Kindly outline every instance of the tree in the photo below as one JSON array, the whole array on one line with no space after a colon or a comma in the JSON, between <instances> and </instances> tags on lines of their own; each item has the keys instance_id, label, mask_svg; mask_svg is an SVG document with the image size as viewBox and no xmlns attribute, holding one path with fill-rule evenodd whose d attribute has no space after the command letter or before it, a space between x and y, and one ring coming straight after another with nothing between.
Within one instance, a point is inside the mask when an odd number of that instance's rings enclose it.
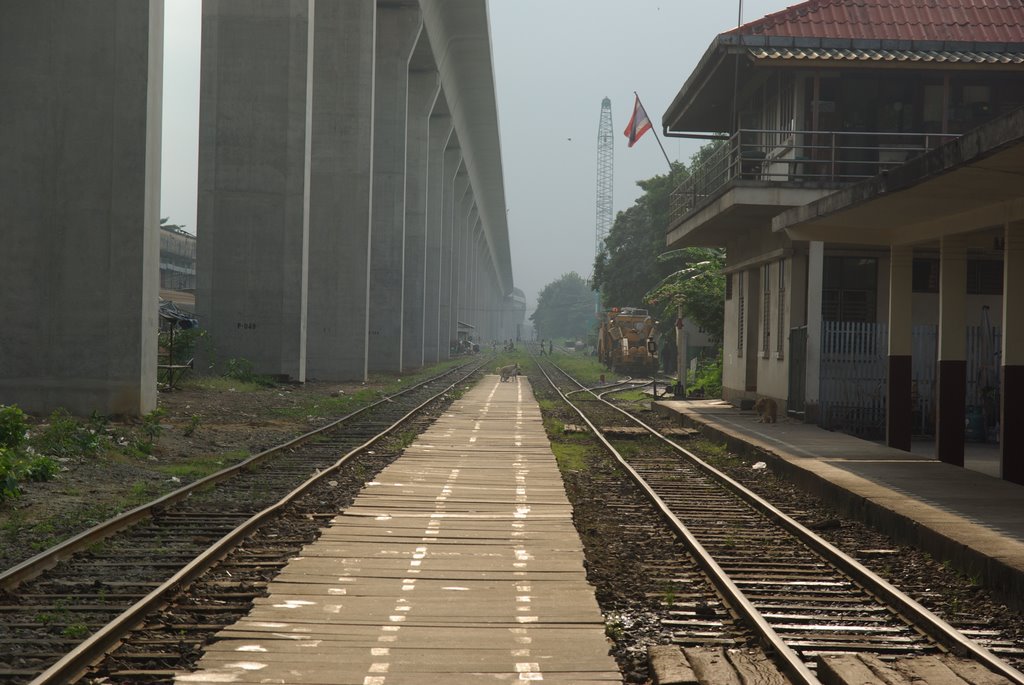
<instances>
[{"instance_id":1,"label":"tree","mask_svg":"<svg viewBox=\"0 0 1024 685\"><path fill-rule=\"evenodd\" d=\"M529 318L533 321L539 337L585 339L594 325L594 297L589 283L575 272L570 272L545 286L540 293L536 310Z\"/></svg>"},{"instance_id":2,"label":"tree","mask_svg":"<svg viewBox=\"0 0 1024 685\"><path fill-rule=\"evenodd\" d=\"M703 145L691 158L689 166L674 162L671 173L638 182L644 193L633 206L619 213L595 261L594 288L600 289L603 306L651 306L656 317L661 321L659 332L669 334L676 316L676 306L683 306L685 315L720 339L723 326L724 298L724 278L719 274L724 262L724 252L718 249L690 248L665 252L665 234L669 221L670 195L694 170L724 144L721 140Z\"/></svg>"},{"instance_id":3,"label":"tree","mask_svg":"<svg viewBox=\"0 0 1024 685\"><path fill-rule=\"evenodd\" d=\"M724 309L725 279L721 272L725 262L725 254L723 249L690 247L667 252L659 256L659 261L681 267L666 277L645 295L645 301L660 310L662 319L674 319L677 308L682 308L683 316L692 320L718 341L722 341L724 326Z\"/></svg>"},{"instance_id":4,"label":"tree","mask_svg":"<svg viewBox=\"0 0 1024 685\"><path fill-rule=\"evenodd\" d=\"M631 207L619 213L595 261L593 287L601 292L602 305L606 308L629 306L642 307L645 293L674 270L673 265L659 263L657 257L665 250L665 232L668 222L670 193L687 177L686 165L675 163L671 174L657 176L636 183L644 192Z\"/></svg>"}]
</instances>

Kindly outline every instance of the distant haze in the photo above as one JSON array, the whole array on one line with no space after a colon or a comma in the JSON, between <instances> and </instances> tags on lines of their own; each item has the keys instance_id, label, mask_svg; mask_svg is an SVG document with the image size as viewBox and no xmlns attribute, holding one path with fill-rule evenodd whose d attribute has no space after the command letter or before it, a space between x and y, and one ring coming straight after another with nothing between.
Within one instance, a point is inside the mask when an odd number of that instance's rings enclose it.
<instances>
[{"instance_id":1,"label":"distant haze","mask_svg":"<svg viewBox=\"0 0 1024 685\"><path fill-rule=\"evenodd\" d=\"M602 98L611 98L615 144L615 213L629 207L640 193L635 181L667 172L667 164L651 131L629 150L622 132L632 111L635 89L659 135L661 116L716 34L736 26L737 5L689 0L489 0L491 31L514 279L526 295L528 311L532 311L541 288L570 270L589 278L592 270L595 242L596 139ZM161 215L195 233L198 147L198 119L201 0L171 0L165 4L166 22ZM744 22L784 8L789 3L748 0L744 3ZM662 141L670 158L687 162L700 143L675 139Z\"/></svg>"}]
</instances>

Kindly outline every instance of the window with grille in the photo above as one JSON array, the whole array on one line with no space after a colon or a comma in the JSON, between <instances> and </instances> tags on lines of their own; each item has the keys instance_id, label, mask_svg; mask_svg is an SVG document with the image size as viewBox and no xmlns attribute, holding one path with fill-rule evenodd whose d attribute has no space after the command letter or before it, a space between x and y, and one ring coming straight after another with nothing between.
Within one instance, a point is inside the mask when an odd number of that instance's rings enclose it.
<instances>
[{"instance_id":1,"label":"window with grille","mask_svg":"<svg viewBox=\"0 0 1024 685\"><path fill-rule=\"evenodd\" d=\"M784 346L785 336L782 334L785 329L785 267L786 261L784 258L779 260L778 265L778 274L777 321L776 358L780 360L784 359Z\"/></svg>"},{"instance_id":2,"label":"window with grille","mask_svg":"<svg viewBox=\"0 0 1024 685\"><path fill-rule=\"evenodd\" d=\"M762 319L763 323L762 338L762 358L768 359L770 355L771 301L771 263L762 266L763 300L763 304Z\"/></svg>"},{"instance_id":3,"label":"window with grille","mask_svg":"<svg viewBox=\"0 0 1024 685\"><path fill-rule=\"evenodd\" d=\"M824 258L823 273L823 286L822 319L830 321L865 322L876 322L877 282L877 260L873 258L829 256Z\"/></svg>"},{"instance_id":4,"label":"window with grille","mask_svg":"<svg viewBox=\"0 0 1024 685\"><path fill-rule=\"evenodd\" d=\"M738 317L737 324L737 357L743 357L744 337L745 297L743 282L743 271L736 274L738 296L737 299L737 313Z\"/></svg>"}]
</instances>

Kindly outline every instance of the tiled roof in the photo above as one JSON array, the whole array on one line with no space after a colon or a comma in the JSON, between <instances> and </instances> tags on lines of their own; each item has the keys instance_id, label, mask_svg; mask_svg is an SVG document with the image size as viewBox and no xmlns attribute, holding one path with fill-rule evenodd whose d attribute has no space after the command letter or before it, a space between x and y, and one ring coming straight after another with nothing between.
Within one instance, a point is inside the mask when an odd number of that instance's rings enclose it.
<instances>
[{"instance_id":1,"label":"tiled roof","mask_svg":"<svg viewBox=\"0 0 1024 685\"><path fill-rule=\"evenodd\" d=\"M958 51L900 49L839 49L817 48L755 48L748 50L751 56L759 60L816 60L878 62L958 63L983 64L1024 64L1024 52Z\"/></svg>"},{"instance_id":2,"label":"tiled roof","mask_svg":"<svg viewBox=\"0 0 1024 685\"><path fill-rule=\"evenodd\" d=\"M848 39L1024 43L1024 0L809 0L735 28L726 34Z\"/></svg>"}]
</instances>

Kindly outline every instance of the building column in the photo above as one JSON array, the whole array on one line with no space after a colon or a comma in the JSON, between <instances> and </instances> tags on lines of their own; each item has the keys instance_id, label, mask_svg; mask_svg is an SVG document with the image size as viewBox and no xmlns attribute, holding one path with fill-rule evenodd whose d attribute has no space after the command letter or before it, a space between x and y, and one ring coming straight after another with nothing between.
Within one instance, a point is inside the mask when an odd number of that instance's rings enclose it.
<instances>
[{"instance_id":1,"label":"building column","mask_svg":"<svg viewBox=\"0 0 1024 685\"><path fill-rule=\"evenodd\" d=\"M890 253L890 270L888 344L887 418L886 432L887 444L891 447L907 451L911 450L912 424L912 280L913 246L892 246Z\"/></svg>"},{"instance_id":2,"label":"building column","mask_svg":"<svg viewBox=\"0 0 1024 685\"><path fill-rule=\"evenodd\" d=\"M207 361L221 363L232 357L252 361L256 372L304 381L306 361L309 179L309 118L311 111L310 0L252 4L208 0L203 6L198 199L197 312L213 343L214 357Z\"/></svg>"},{"instance_id":3,"label":"building column","mask_svg":"<svg viewBox=\"0 0 1024 685\"><path fill-rule=\"evenodd\" d=\"M409 77L406 163L405 238L405 270L403 307L402 364L404 369L418 369L424 365L424 327L426 292L427 236L427 195L429 151L429 117L439 92L439 81L436 69L423 70L410 70Z\"/></svg>"},{"instance_id":4,"label":"building column","mask_svg":"<svg viewBox=\"0 0 1024 685\"><path fill-rule=\"evenodd\" d=\"M367 375L367 349L369 297L369 262L372 182L374 65L376 0L320 0L316 3L314 34L314 86L311 158L307 357L307 376L322 380L365 380Z\"/></svg>"},{"instance_id":5,"label":"building column","mask_svg":"<svg viewBox=\"0 0 1024 685\"><path fill-rule=\"evenodd\" d=\"M805 420L810 423L817 423L820 418L819 412L822 330L822 304L824 249L824 243L820 241L811 241L808 246L807 281L807 302L806 321L807 329L805 383Z\"/></svg>"},{"instance_id":6,"label":"building column","mask_svg":"<svg viewBox=\"0 0 1024 685\"><path fill-rule=\"evenodd\" d=\"M375 77L372 228L370 258L370 313L368 367L370 371L402 371L403 328L407 121L408 114L409 61L422 27L418 6L377 4L377 17Z\"/></svg>"},{"instance_id":7,"label":"building column","mask_svg":"<svg viewBox=\"0 0 1024 685\"><path fill-rule=\"evenodd\" d=\"M964 459L966 376L966 240L960 236L948 236L941 239L938 350L936 429L936 456L940 461L963 467Z\"/></svg>"},{"instance_id":8,"label":"building column","mask_svg":"<svg viewBox=\"0 0 1024 685\"><path fill-rule=\"evenodd\" d=\"M1001 354L1002 360L1001 379L1000 442L1002 458L1002 478L1018 484L1024 484L1024 423L1021 419L1021 408L1024 404L1024 318L1021 314L1024 310L1024 221L1006 223L1004 234L1004 275Z\"/></svg>"},{"instance_id":9,"label":"building column","mask_svg":"<svg viewBox=\"0 0 1024 685\"><path fill-rule=\"evenodd\" d=\"M159 219L163 28L163 2L4 2L0 8L0 80L4 92L0 129L0 307L0 404L17 404L27 412L45 414L61 406L78 415L143 414L156 408L159 263Z\"/></svg>"},{"instance_id":10,"label":"building column","mask_svg":"<svg viewBox=\"0 0 1024 685\"><path fill-rule=\"evenodd\" d=\"M428 164L426 257L425 272L424 345L424 364L432 364L447 356L444 352L441 317L442 251L445 245L443 228L444 206L444 189L451 186L446 180L445 148L451 135L452 125L442 97L435 106L435 111L429 121L429 141Z\"/></svg>"}]
</instances>

